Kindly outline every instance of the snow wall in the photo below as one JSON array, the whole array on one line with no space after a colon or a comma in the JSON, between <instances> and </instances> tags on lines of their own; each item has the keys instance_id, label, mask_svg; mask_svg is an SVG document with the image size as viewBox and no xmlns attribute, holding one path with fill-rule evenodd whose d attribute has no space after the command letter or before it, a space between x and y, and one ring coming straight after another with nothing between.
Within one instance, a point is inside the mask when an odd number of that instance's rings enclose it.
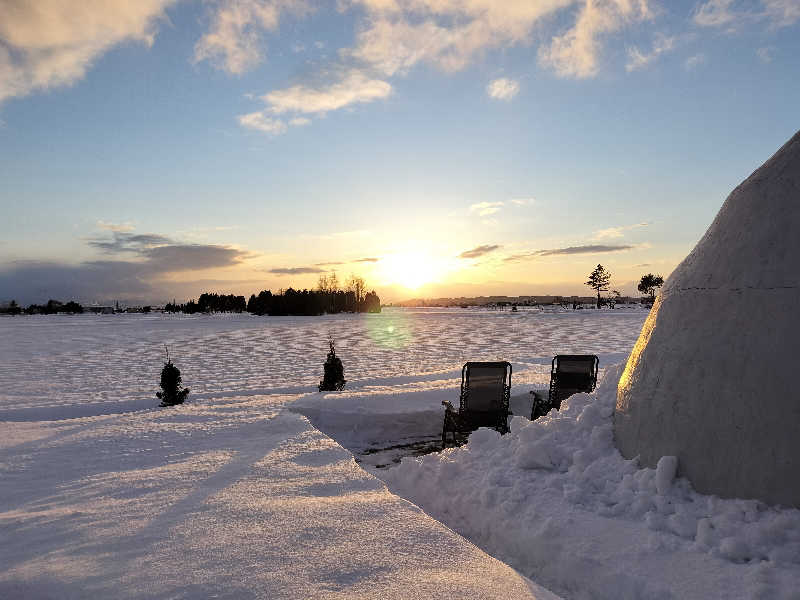
<instances>
[{"instance_id":1,"label":"snow wall","mask_svg":"<svg viewBox=\"0 0 800 600\"><path fill-rule=\"evenodd\" d=\"M686 476L699 492L727 497L751 498L800 508L800 281L800 131L729 195L707 232L668 279L654 305L626 365L618 387L614 429L617 446L625 458L639 456L642 464L653 468L661 456L678 456L680 474Z\"/></svg>"}]
</instances>

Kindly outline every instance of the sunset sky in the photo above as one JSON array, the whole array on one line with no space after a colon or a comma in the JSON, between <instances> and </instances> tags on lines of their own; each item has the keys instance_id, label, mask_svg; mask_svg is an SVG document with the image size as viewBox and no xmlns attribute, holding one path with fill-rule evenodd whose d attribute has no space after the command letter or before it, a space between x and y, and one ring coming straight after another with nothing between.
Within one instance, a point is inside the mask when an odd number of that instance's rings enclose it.
<instances>
[{"instance_id":1,"label":"sunset sky","mask_svg":"<svg viewBox=\"0 0 800 600\"><path fill-rule=\"evenodd\" d=\"M416 297L504 294L592 294L583 282L598 262L612 271L612 287L631 294L643 273L669 274L705 231L728 193L800 128L800 0L677 2L641 0L269 0L85 2L0 0L0 300L41 301L48 299L161 303L174 297L184 301L208 290L246 294L265 289L314 287L320 274L362 275L386 302Z\"/></svg>"}]
</instances>

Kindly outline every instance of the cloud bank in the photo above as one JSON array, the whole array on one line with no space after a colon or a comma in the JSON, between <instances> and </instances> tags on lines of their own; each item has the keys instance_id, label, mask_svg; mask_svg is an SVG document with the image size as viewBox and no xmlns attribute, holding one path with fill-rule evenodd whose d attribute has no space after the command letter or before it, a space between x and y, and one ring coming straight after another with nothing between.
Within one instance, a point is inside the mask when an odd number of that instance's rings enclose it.
<instances>
[{"instance_id":1,"label":"cloud bank","mask_svg":"<svg viewBox=\"0 0 800 600\"><path fill-rule=\"evenodd\" d=\"M89 261L74 265L53 261L14 261L0 271L0 288L7 299L13 298L22 303L41 302L51 299L76 299L80 301L111 300L116 299L151 301L162 298L169 285L164 279L177 273L186 274L213 269L222 269L236 266L249 256L247 252L227 246L178 243L158 234L134 234L129 232L113 231L111 238L87 240L88 245L116 258L106 260Z\"/></svg>"}]
</instances>

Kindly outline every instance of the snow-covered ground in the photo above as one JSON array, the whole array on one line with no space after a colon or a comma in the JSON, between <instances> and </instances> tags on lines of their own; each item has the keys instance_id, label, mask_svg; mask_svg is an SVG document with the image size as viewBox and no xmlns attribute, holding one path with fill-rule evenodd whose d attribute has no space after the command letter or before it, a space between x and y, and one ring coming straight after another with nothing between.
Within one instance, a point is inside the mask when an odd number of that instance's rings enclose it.
<instances>
[{"instance_id":1,"label":"snow-covered ground","mask_svg":"<svg viewBox=\"0 0 800 600\"><path fill-rule=\"evenodd\" d=\"M509 436L479 430L465 447L418 458L406 456L398 467L374 468L424 445L441 431L442 399L456 400L461 366L465 360L509 359L514 365L512 410L519 416L531 410L528 390L546 386L552 354L574 352L599 354L602 369L624 361L644 321L645 311L506 312L457 310L391 310L379 315L279 318L138 315L0 318L0 598L187 598L456 597L473 598L554 597L532 580L568 598L797 598L800 587L800 510L778 510L755 503L697 496L684 480L671 481L667 460L658 474L622 459L612 446L610 420L617 368L596 395L576 395L561 412L531 425L523 416L514 418ZM159 410L154 396L165 342L192 392L187 406ZM344 393L316 394L329 335L335 336L349 382Z\"/></svg>"}]
</instances>

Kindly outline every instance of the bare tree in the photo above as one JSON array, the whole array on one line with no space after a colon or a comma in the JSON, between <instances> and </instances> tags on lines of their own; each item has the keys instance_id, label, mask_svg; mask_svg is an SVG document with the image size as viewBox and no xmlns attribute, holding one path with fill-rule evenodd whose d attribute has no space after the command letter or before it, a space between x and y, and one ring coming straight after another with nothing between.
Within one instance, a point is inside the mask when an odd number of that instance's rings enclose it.
<instances>
[{"instance_id":1,"label":"bare tree","mask_svg":"<svg viewBox=\"0 0 800 600\"><path fill-rule=\"evenodd\" d=\"M351 274L347 284L347 290L354 292L357 305L363 302L366 290L364 278Z\"/></svg>"}]
</instances>

